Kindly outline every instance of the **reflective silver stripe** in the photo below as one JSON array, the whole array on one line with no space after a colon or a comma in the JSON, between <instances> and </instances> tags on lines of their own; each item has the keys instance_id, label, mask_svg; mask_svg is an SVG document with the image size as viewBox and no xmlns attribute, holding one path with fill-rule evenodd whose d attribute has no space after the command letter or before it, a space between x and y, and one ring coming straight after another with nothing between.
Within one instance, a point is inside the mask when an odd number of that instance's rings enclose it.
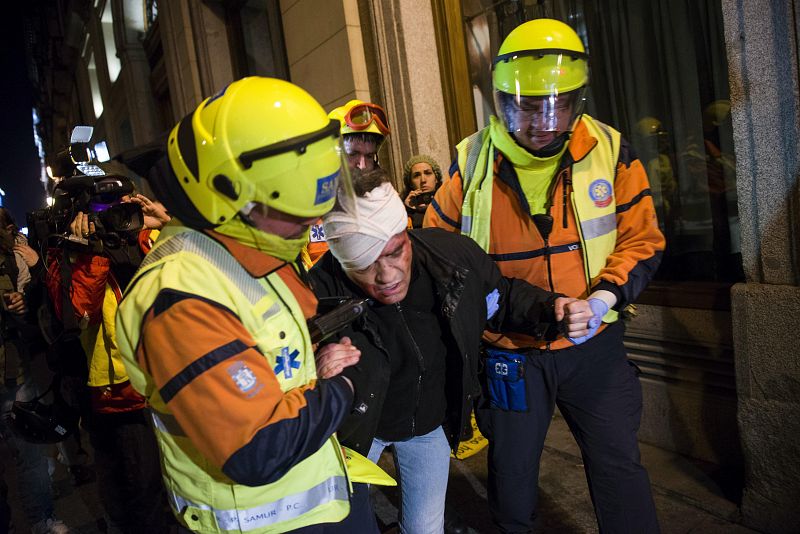
<instances>
[{"instance_id":1,"label":"reflective silver stripe","mask_svg":"<svg viewBox=\"0 0 800 534\"><path fill-rule=\"evenodd\" d=\"M584 240L589 240L609 233L616 230L616 213L611 213L606 215L589 220L581 222L581 229Z\"/></svg>"},{"instance_id":2,"label":"reflective silver stripe","mask_svg":"<svg viewBox=\"0 0 800 534\"><path fill-rule=\"evenodd\" d=\"M215 509L206 504L196 504L176 494L171 495L172 503L175 510L181 513L188 507L212 512L215 516L218 526L222 530L240 530L245 532L265 527L294 519L321 505L338 500L348 502L348 492L346 478L342 476L334 476L303 492L287 496L273 502L243 510L223 510Z\"/></svg>"},{"instance_id":3,"label":"reflective silver stripe","mask_svg":"<svg viewBox=\"0 0 800 534\"><path fill-rule=\"evenodd\" d=\"M146 255L137 273L153 263L180 252L186 252L195 254L203 258L224 274L229 281L235 285L251 304L255 304L267 294L265 288L259 283L257 278L252 277L230 253L222 246L201 232L189 231L171 237L157 246ZM280 308L277 303L266 311L262 317L265 320L278 312Z\"/></svg>"},{"instance_id":4,"label":"reflective silver stripe","mask_svg":"<svg viewBox=\"0 0 800 534\"><path fill-rule=\"evenodd\" d=\"M180 425L172 414L158 413L151 409L151 414L153 421L154 427L159 431L173 436L186 437L186 435Z\"/></svg>"},{"instance_id":5,"label":"reflective silver stripe","mask_svg":"<svg viewBox=\"0 0 800 534\"><path fill-rule=\"evenodd\" d=\"M469 185L468 181L472 179L477 165L478 158L479 158L485 135L488 135L488 130L481 130L468 138L467 153L465 169L461 169L462 185L462 190L466 191Z\"/></svg>"},{"instance_id":6,"label":"reflective silver stripe","mask_svg":"<svg viewBox=\"0 0 800 534\"><path fill-rule=\"evenodd\" d=\"M280 306L276 301L267 311L262 314L262 319L266 321L268 318L276 314L280 311Z\"/></svg>"},{"instance_id":7,"label":"reflective silver stripe","mask_svg":"<svg viewBox=\"0 0 800 534\"><path fill-rule=\"evenodd\" d=\"M612 164L616 163L615 162L614 153L614 147L613 140L610 128L606 125L598 121L594 121L594 124L599 127L599 128L606 137L611 151L611 156Z\"/></svg>"},{"instance_id":8,"label":"reflective silver stripe","mask_svg":"<svg viewBox=\"0 0 800 534\"><path fill-rule=\"evenodd\" d=\"M473 217L471 216L467 216L462 213L461 232L462 234L467 235L471 232L472 221Z\"/></svg>"}]
</instances>

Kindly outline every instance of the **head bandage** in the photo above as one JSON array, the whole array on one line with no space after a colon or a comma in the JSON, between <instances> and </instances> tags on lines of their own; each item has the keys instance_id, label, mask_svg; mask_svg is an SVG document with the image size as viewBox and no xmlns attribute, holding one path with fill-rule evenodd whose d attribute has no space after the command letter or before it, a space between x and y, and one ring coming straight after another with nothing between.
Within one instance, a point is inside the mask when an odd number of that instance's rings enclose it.
<instances>
[{"instance_id":1,"label":"head bandage","mask_svg":"<svg viewBox=\"0 0 800 534\"><path fill-rule=\"evenodd\" d=\"M337 208L322 217L327 242L332 253L339 261L345 270L360 270L368 267L377 260L389 240L407 228L407 214L402 201L390 183L383 183L356 199L357 215L337 210Z\"/></svg>"}]
</instances>

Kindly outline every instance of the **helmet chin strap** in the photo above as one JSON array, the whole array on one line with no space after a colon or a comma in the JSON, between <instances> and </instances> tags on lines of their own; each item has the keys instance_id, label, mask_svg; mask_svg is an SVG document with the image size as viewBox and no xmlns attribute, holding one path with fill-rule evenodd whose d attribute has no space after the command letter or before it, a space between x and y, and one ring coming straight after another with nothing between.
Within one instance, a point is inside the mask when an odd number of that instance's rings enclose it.
<instances>
[{"instance_id":1,"label":"helmet chin strap","mask_svg":"<svg viewBox=\"0 0 800 534\"><path fill-rule=\"evenodd\" d=\"M538 158L547 158L558 154L562 149L564 145L570 138L571 132L563 132L556 137L552 142L538 150L531 150L523 146L529 153Z\"/></svg>"},{"instance_id":2,"label":"helmet chin strap","mask_svg":"<svg viewBox=\"0 0 800 534\"><path fill-rule=\"evenodd\" d=\"M236 216L242 220L246 225L256 229L256 224L250 216L250 212L252 211L252 206L246 206L237 212Z\"/></svg>"}]
</instances>

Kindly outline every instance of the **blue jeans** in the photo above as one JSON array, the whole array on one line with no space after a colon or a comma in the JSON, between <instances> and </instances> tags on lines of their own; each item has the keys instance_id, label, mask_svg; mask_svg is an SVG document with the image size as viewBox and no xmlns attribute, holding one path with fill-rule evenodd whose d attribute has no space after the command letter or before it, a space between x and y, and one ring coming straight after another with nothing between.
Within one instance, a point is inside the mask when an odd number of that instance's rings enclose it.
<instances>
[{"instance_id":1,"label":"blue jeans","mask_svg":"<svg viewBox=\"0 0 800 534\"><path fill-rule=\"evenodd\" d=\"M51 485L51 481L48 470L47 457L50 445L28 443L20 437L15 435L5 423L8 417L14 400L28 401L36 397L36 389L31 380L27 380L22 386L5 387L0 383L0 432L10 446L16 450L16 456L15 465L17 477L17 488L20 501L26 518L31 525L45 519L51 518L54 512Z\"/></svg>"},{"instance_id":2,"label":"blue jeans","mask_svg":"<svg viewBox=\"0 0 800 534\"><path fill-rule=\"evenodd\" d=\"M426 435L418 436L402 441L385 441L375 438L367 455L370 460L376 463L385 447L392 447L401 491L401 506L399 523L400 531L404 534L441 534L444 529L444 512L449 470L450 447L441 426Z\"/></svg>"}]
</instances>

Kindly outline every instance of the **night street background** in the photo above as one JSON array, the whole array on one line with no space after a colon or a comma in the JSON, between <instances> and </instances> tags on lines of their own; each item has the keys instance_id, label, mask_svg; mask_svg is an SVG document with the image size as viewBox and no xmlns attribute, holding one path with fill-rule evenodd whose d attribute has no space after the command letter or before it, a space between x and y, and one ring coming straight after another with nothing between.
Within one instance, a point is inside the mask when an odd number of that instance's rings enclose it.
<instances>
[{"instance_id":1,"label":"night street background","mask_svg":"<svg viewBox=\"0 0 800 534\"><path fill-rule=\"evenodd\" d=\"M25 213L44 206L44 192L38 180L40 170L33 135L31 88L25 65L24 33L20 13L22 9L17 2L4 3L4 12L0 20L0 72L2 76L0 83L0 149L0 187L7 193L3 199L4 206L11 210L19 227L25 226Z\"/></svg>"}]
</instances>

